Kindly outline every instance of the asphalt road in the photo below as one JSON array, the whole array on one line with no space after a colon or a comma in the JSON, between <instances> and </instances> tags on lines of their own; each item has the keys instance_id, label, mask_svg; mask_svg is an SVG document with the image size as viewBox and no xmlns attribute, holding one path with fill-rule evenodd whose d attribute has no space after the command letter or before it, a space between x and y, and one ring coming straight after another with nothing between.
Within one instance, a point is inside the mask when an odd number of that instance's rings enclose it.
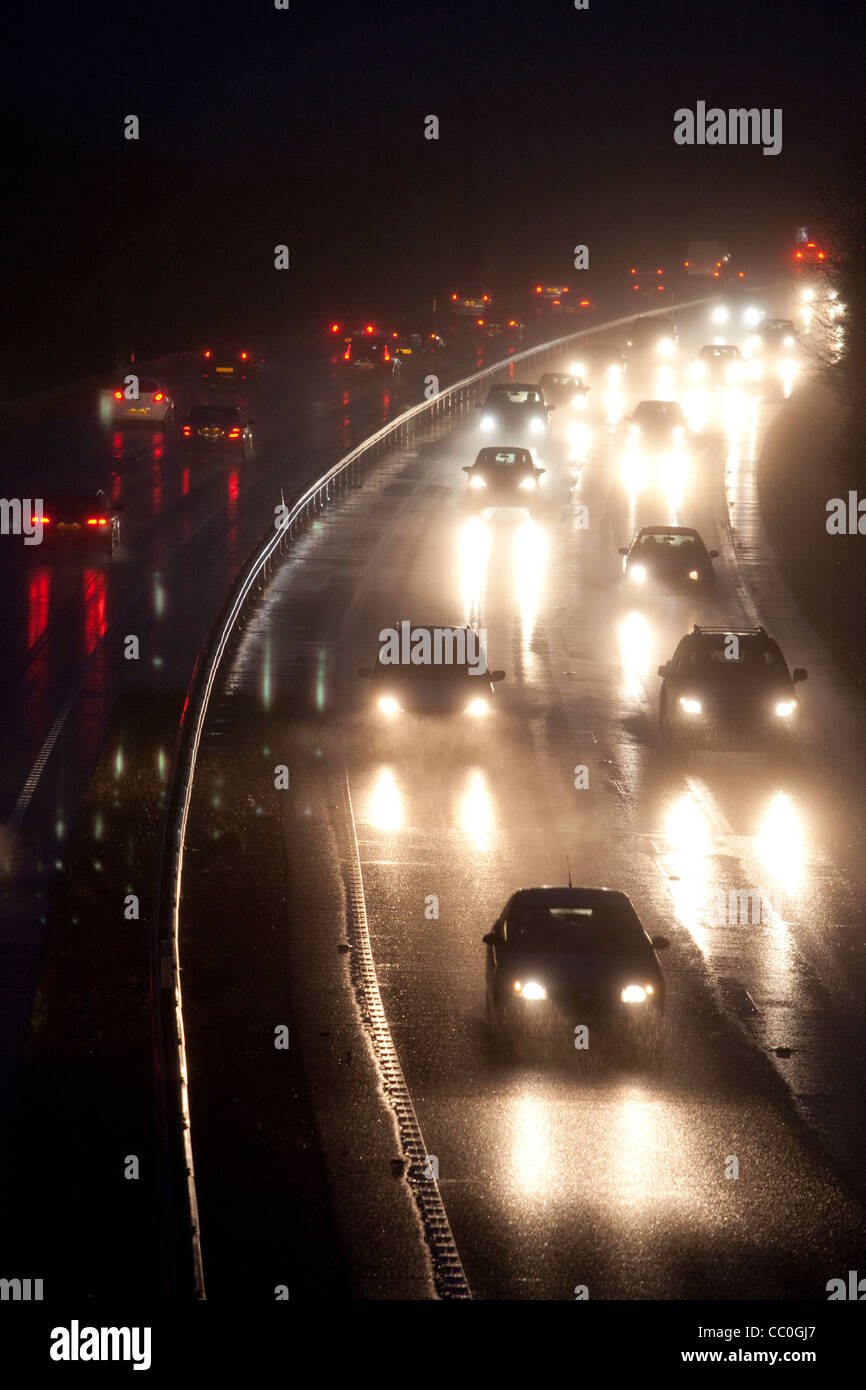
<instances>
[{"instance_id":1,"label":"asphalt road","mask_svg":"<svg viewBox=\"0 0 866 1390\"><path fill-rule=\"evenodd\" d=\"M545 447L544 507L534 519L466 516L462 468L480 445L474 422L384 463L373 478L333 506L298 544L273 582L226 679L225 692L255 698L276 722L273 738L292 775L284 801L284 838L296 905L285 921L285 948L311 968L293 983L343 1238L356 1255L388 1224L387 1209L406 1197L381 1179L378 1200L356 1186L334 1109L336 1062L320 1039L338 1024L365 1041L364 1020L345 1018L348 959L331 948L350 932L338 894L324 918L321 887L345 877L348 862L336 828L345 777L350 788L372 949L386 1014L471 1290L477 1298L570 1299L582 1284L593 1298L823 1298L826 1281L858 1266L865 1209L852 1184L866 1172L862 1005L866 960L859 867L863 864L862 709L841 686L825 651L777 577L755 506L755 466L767 428L783 405L781 392L723 392L698 427L686 474L655 495L624 483L621 415L640 397L686 394L685 361L713 332L694 310L673 375L659 385L657 361L645 352L631 361L622 394L570 431L561 411ZM662 960L668 983L667 1060L660 1076L574 1050L568 1037L550 1062L493 1066L485 1039L483 934L515 887L566 881L566 854L576 882L626 889L650 932L671 938ZM722 750L671 755L658 741L658 668L693 623L766 623L780 640L789 663L810 668L802 693L805 737L789 756ZM493 714L481 727L415 717L383 725L356 668L372 663L380 629L400 620L485 627L491 666L506 669ZM618 551L637 525L675 520L694 525L721 554L712 595L637 597L623 579ZM389 1290L416 1296L423 1241L387 1250ZM713 909L719 892L756 890L761 919L717 924ZM355 1080L382 1107L374 1068ZM193 1134L199 1064L190 1042ZM589 768L589 788L574 788L576 766ZM434 894L439 917L424 912Z\"/></svg>"}]
</instances>

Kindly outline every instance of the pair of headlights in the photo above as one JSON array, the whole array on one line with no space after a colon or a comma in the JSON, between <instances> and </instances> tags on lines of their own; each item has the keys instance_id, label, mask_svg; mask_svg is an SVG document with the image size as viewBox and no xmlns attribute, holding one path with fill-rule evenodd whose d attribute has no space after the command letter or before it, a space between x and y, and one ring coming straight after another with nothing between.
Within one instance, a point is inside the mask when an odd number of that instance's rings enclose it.
<instances>
[{"instance_id":1,"label":"pair of headlights","mask_svg":"<svg viewBox=\"0 0 866 1390\"><path fill-rule=\"evenodd\" d=\"M537 481L534 477L526 476L518 485L520 490L529 491L537 489ZM485 489L488 485L485 479L477 475L472 477L470 484L471 488L476 490Z\"/></svg>"},{"instance_id":2,"label":"pair of headlights","mask_svg":"<svg viewBox=\"0 0 866 1390\"><path fill-rule=\"evenodd\" d=\"M513 987L515 995L529 1002L546 1000L548 996L545 987L536 981L521 982L516 980ZM623 1003L636 1004L644 1003L654 992L654 988L651 984L643 985L631 984L621 989L620 998Z\"/></svg>"},{"instance_id":3,"label":"pair of headlights","mask_svg":"<svg viewBox=\"0 0 866 1390\"><path fill-rule=\"evenodd\" d=\"M699 700L688 697L680 697L679 703L684 713L690 715L700 715L703 711L703 705ZM777 701L774 710L775 715L780 718L786 718L792 716L797 706L797 700Z\"/></svg>"},{"instance_id":4,"label":"pair of headlights","mask_svg":"<svg viewBox=\"0 0 866 1390\"><path fill-rule=\"evenodd\" d=\"M464 712L474 717L482 717L488 714L490 707L488 702L480 697L469 702ZM382 713L389 717L402 712L402 706L392 697L384 696L379 699L379 708Z\"/></svg>"}]
</instances>

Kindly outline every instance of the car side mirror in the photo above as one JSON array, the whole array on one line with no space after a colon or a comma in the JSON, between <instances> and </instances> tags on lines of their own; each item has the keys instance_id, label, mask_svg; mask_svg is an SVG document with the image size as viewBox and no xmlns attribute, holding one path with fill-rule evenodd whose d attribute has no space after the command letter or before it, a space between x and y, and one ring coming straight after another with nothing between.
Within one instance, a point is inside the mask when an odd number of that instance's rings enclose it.
<instances>
[{"instance_id":1,"label":"car side mirror","mask_svg":"<svg viewBox=\"0 0 866 1390\"><path fill-rule=\"evenodd\" d=\"M628 556L628 547L619 547L617 553L623 556Z\"/></svg>"},{"instance_id":2,"label":"car side mirror","mask_svg":"<svg viewBox=\"0 0 866 1390\"><path fill-rule=\"evenodd\" d=\"M473 465L463 465L462 471L469 473L473 471Z\"/></svg>"},{"instance_id":3,"label":"car side mirror","mask_svg":"<svg viewBox=\"0 0 866 1390\"><path fill-rule=\"evenodd\" d=\"M670 661L658 667L657 673L660 677L664 678L668 676L670 672Z\"/></svg>"},{"instance_id":4,"label":"car side mirror","mask_svg":"<svg viewBox=\"0 0 866 1390\"><path fill-rule=\"evenodd\" d=\"M362 667L357 670L360 677L367 679L372 679L374 676L374 672L373 668L367 667Z\"/></svg>"},{"instance_id":5,"label":"car side mirror","mask_svg":"<svg viewBox=\"0 0 866 1390\"><path fill-rule=\"evenodd\" d=\"M710 559L714 559L719 557L719 551L715 549L711 549L708 553Z\"/></svg>"},{"instance_id":6,"label":"car side mirror","mask_svg":"<svg viewBox=\"0 0 866 1390\"><path fill-rule=\"evenodd\" d=\"M537 476L546 473L546 469L542 467L537 467L535 471Z\"/></svg>"},{"instance_id":7,"label":"car side mirror","mask_svg":"<svg viewBox=\"0 0 866 1390\"><path fill-rule=\"evenodd\" d=\"M670 944L669 939L663 935L657 935L652 938L652 945L654 950L660 950L669 948Z\"/></svg>"},{"instance_id":8,"label":"car side mirror","mask_svg":"<svg viewBox=\"0 0 866 1390\"><path fill-rule=\"evenodd\" d=\"M806 668L795 668L792 674L792 682L797 683L807 680L807 672Z\"/></svg>"},{"instance_id":9,"label":"car side mirror","mask_svg":"<svg viewBox=\"0 0 866 1390\"><path fill-rule=\"evenodd\" d=\"M506 671L497 669L490 672L489 677L490 681L494 683L504 680L506 677Z\"/></svg>"},{"instance_id":10,"label":"car side mirror","mask_svg":"<svg viewBox=\"0 0 866 1390\"><path fill-rule=\"evenodd\" d=\"M496 945L499 939L495 930L493 930L484 934L482 938L483 943L490 946Z\"/></svg>"}]
</instances>

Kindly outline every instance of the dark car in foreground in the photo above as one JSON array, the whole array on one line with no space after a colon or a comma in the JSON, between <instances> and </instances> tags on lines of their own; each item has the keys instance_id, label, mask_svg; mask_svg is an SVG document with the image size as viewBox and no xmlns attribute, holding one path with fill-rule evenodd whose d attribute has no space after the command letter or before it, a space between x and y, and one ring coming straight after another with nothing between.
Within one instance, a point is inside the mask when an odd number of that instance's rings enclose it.
<instances>
[{"instance_id":1,"label":"dark car in foreground","mask_svg":"<svg viewBox=\"0 0 866 1390\"><path fill-rule=\"evenodd\" d=\"M343 362L354 371L361 373L392 372L394 352L392 350L393 342L384 335L364 333L353 335L347 343L343 353Z\"/></svg>"},{"instance_id":2,"label":"dark car in foreground","mask_svg":"<svg viewBox=\"0 0 866 1390\"><path fill-rule=\"evenodd\" d=\"M513 1054L522 1042L559 1044L579 1052L612 1043L636 1048L656 1062L660 1055L666 988L656 952L668 946L667 937L650 938L626 893L605 888L543 886L515 891L483 940L486 947L486 1004L490 1040L497 1054Z\"/></svg>"},{"instance_id":3,"label":"dark car in foreground","mask_svg":"<svg viewBox=\"0 0 866 1390\"><path fill-rule=\"evenodd\" d=\"M31 548L41 559L46 556L73 555L111 560L116 558L120 535L119 513L123 508L123 503L112 503L101 489L96 496L68 495L45 496L38 511L34 506L30 526L42 524L42 543Z\"/></svg>"},{"instance_id":4,"label":"dark car in foreground","mask_svg":"<svg viewBox=\"0 0 866 1390\"><path fill-rule=\"evenodd\" d=\"M371 704L379 716L391 720L410 714L447 714L481 720L493 710L494 684L505 678L504 670L488 670L484 651L478 634L471 629L412 625L405 621L390 631L396 634L396 642L389 640L380 647L375 666L359 668L359 675L371 682Z\"/></svg>"},{"instance_id":5,"label":"dark car in foreground","mask_svg":"<svg viewBox=\"0 0 866 1390\"><path fill-rule=\"evenodd\" d=\"M486 509L500 507L520 507L532 512L538 504L540 479L546 470L536 465L530 449L486 447L480 450L473 464L463 467L468 476L468 505L474 509Z\"/></svg>"},{"instance_id":6,"label":"dark car in foreground","mask_svg":"<svg viewBox=\"0 0 866 1390\"><path fill-rule=\"evenodd\" d=\"M724 744L743 741L766 746L786 742L798 732L800 721L795 685L808 677L804 667L790 672L779 645L763 627L747 628L695 627L681 639L671 659L657 669L662 678L659 713L661 736L667 741L711 742Z\"/></svg>"},{"instance_id":7,"label":"dark car in foreground","mask_svg":"<svg viewBox=\"0 0 866 1390\"><path fill-rule=\"evenodd\" d=\"M549 412L556 407L547 404L541 390L534 384L516 382L505 385L495 385L490 387L484 404L476 403L476 409L481 411L480 430L492 436L498 436L499 442L506 444L525 438L542 439L549 431Z\"/></svg>"},{"instance_id":8,"label":"dark car in foreground","mask_svg":"<svg viewBox=\"0 0 866 1390\"><path fill-rule=\"evenodd\" d=\"M246 458L251 457L253 450L253 420L244 415L239 406L232 404L195 405L182 423L182 441L185 449L220 449L239 454Z\"/></svg>"},{"instance_id":9,"label":"dark car in foreground","mask_svg":"<svg viewBox=\"0 0 866 1390\"><path fill-rule=\"evenodd\" d=\"M692 528L677 526L646 526L639 529L628 547L620 547L618 553L624 557L623 571L632 586L656 586L665 590L709 587L714 581L713 559L718 557L718 550L708 550L698 532Z\"/></svg>"}]
</instances>

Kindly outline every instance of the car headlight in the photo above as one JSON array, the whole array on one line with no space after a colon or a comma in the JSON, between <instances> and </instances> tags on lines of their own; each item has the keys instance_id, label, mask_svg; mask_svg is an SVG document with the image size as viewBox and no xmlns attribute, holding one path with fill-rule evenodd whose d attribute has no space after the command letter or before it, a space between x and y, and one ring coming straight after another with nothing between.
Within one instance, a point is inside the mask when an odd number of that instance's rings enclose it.
<instances>
[{"instance_id":1,"label":"car headlight","mask_svg":"<svg viewBox=\"0 0 866 1390\"><path fill-rule=\"evenodd\" d=\"M712 321L719 324L723 324L727 322L729 317L729 313L728 309L722 306L717 306L712 312L711 317Z\"/></svg>"},{"instance_id":2,"label":"car headlight","mask_svg":"<svg viewBox=\"0 0 866 1390\"><path fill-rule=\"evenodd\" d=\"M520 481L519 488L522 490L535 490L537 487L537 480L533 477L528 476Z\"/></svg>"},{"instance_id":3,"label":"car headlight","mask_svg":"<svg viewBox=\"0 0 866 1390\"><path fill-rule=\"evenodd\" d=\"M802 298L804 302L811 303L814 299L814 290L810 288L805 288L802 292Z\"/></svg>"},{"instance_id":4,"label":"car headlight","mask_svg":"<svg viewBox=\"0 0 866 1390\"><path fill-rule=\"evenodd\" d=\"M700 574L698 570L693 569L688 572L688 576L689 580L696 582L700 579Z\"/></svg>"},{"instance_id":5,"label":"car headlight","mask_svg":"<svg viewBox=\"0 0 866 1390\"><path fill-rule=\"evenodd\" d=\"M580 409L584 409L586 406L586 394L583 392L579 392L573 397L572 404L573 408Z\"/></svg>"},{"instance_id":6,"label":"car headlight","mask_svg":"<svg viewBox=\"0 0 866 1390\"><path fill-rule=\"evenodd\" d=\"M636 583L644 583L647 577L647 572L645 567L640 565L631 565L628 569L629 578Z\"/></svg>"},{"instance_id":7,"label":"car headlight","mask_svg":"<svg viewBox=\"0 0 866 1390\"><path fill-rule=\"evenodd\" d=\"M761 321L762 314L759 309L752 307L745 310L743 318L747 326L754 327Z\"/></svg>"},{"instance_id":8,"label":"car headlight","mask_svg":"<svg viewBox=\"0 0 866 1390\"><path fill-rule=\"evenodd\" d=\"M469 703L466 712L474 717L484 717L489 711L489 704L484 698L476 698Z\"/></svg>"},{"instance_id":9,"label":"car headlight","mask_svg":"<svg viewBox=\"0 0 866 1390\"><path fill-rule=\"evenodd\" d=\"M547 994L546 990L540 983L533 981L529 981L524 984L519 981L514 981L514 992L524 999L531 1001L543 1000L547 998Z\"/></svg>"},{"instance_id":10,"label":"car headlight","mask_svg":"<svg viewBox=\"0 0 866 1390\"><path fill-rule=\"evenodd\" d=\"M533 417L530 422L530 432L536 434L540 433L544 430L545 424L544 420L538 417Z\"/></svg>"},{"instance_id":11,"label":"car headlight","mask_svg":"<svg viewBox=\"0 0 866 1390\"><path fill-rule=\"evenodd\" d=\"M705 377L706 373L706 365L702 362L694 362L690 364L689 371L690 378L698 379Z\"/></svg>"},{"instance_id":12,"label":"car headlight","mask_svg":"<svg viewBox=\"0 0 866 1390\"><path fill-rule=\"evenodd\" d=\"M470 486L474 489L482 489L487 487L486 481L481 477L477 475L473 475L470 481Z\"/></svg>"},{"instance_id":13,"label":"car headlight","mask_svg":"<svg viewBox=\"0 0 866 1390\"><path fill-rule=\"evenodd\" d=\"M686 697L681 697L679 701L680 705L685 713L690 714L700 714L702 710L701 702L695 699Z\"/></svg>"},{"instance_id":14,"label":"car headlight","mask_svg":"<svg viewBox=\"0 0 866 1390\"><path fill-rule=\"evenodd\" d=\"M795 711L797 704L797 700L791 700L787 701L781 701L776 704L775 708L775 712L778 717L790 717Z\"/></svg>"},{"instance_id":15,"label":"car headlight","mask_svg":"<svg viewBox=\"0 0 866 1390\"><path fill-rule=\"evenodd\" d=\"M491 415L482 415L480 423L480 428L485 431L491 431L495 425L495 418Z\"/></svg>"},{"instance_id":16,"label":"car headlight","mask_svg":"<svg viewBox=\"0 0 866 1390\"><path fill-rule=\"evenodd\" d=\"M570 370L570 375L577 377L583 377L584 373L584 363L579 361L572 364Z\"/></svg>"},{"instance_id":17,"label":"car headlight","mask_svg":"<svg viewBox=\"0 0 866 1390\"><path fill-rule=\"evenodd\" d=\"M675 439L682 439L684 432L684 426L678 425L673 427L672 434Z\"/></svg>"},{"instance_id":18,"label":"car headlight","mask_svg":"<svg viewBox=\"0 0 866 1390\"><path fill-rule=\"evenodd\" d=\"M622 988L621 995L621 1000L626 1003L631 1004L639 1004L647 1001L648 995L647 988L634 984Z\"/></svg>"},{"instance_id":19,"label":"car headlight","mask_svg":"<svg viewBox=\"0 0 866 1390\"><path fill-rule=\"evenodd\" d=\"M726 371L726 376L728 380L738 380L741 376L741 364L737 362L732 362L728 364Z\"/></svg>"},{"instance_id":20,"label":"car headlight","mask_svg":"<svg viewBox=\"0 0 866 1390\"><path fill-rule=\"evenodd\" d=\"M400 712L401 708L397 701L393 697L387 696L382 696L379 701L379 707L383 714L390 716Z\"/></svg>"},{"instance_id":21,"label":"car headlight","mask_svg":"<svg viewBox=\"0 0 866 1390\"><path fill-rule=\"evenodd\" d=\"M665 337L660 340L657 346L658 351L661 355L668 356L672 355L674 350L674 343L671 338Z\"/></svg>"},{"instance_id":22,"label":"car headlight","mask_svg":"<svg viewBox=\"0 0 866 1390\"><path fill-rule=\"evenodd\" d=\"M749 376L752 380L756 380L760 379L763 373L762 363L755 361L751 361L748 365L748 372Z\"/></svg>"},{"instance_id":23,"label":"car headlight","mask_svg":"<svg viewBox=\"0 0 866 1390\"><path fill-rule=\"evenodd\" d=\"M784 338L783 343L784 346L789 348L794 346L795 339L789 335Z\"/></svg>"},{"instance_id":24,"label":"car headlight","mask_svg":"<svg viewBox=\"0 0 866 1390\"><path fill-rule=\"evenodd\" d=\"M621 366L617 364L613 364L608 368L607 379L610 384L617 384L621 381L622 370Z\"/></svg>"}]
</instances>

